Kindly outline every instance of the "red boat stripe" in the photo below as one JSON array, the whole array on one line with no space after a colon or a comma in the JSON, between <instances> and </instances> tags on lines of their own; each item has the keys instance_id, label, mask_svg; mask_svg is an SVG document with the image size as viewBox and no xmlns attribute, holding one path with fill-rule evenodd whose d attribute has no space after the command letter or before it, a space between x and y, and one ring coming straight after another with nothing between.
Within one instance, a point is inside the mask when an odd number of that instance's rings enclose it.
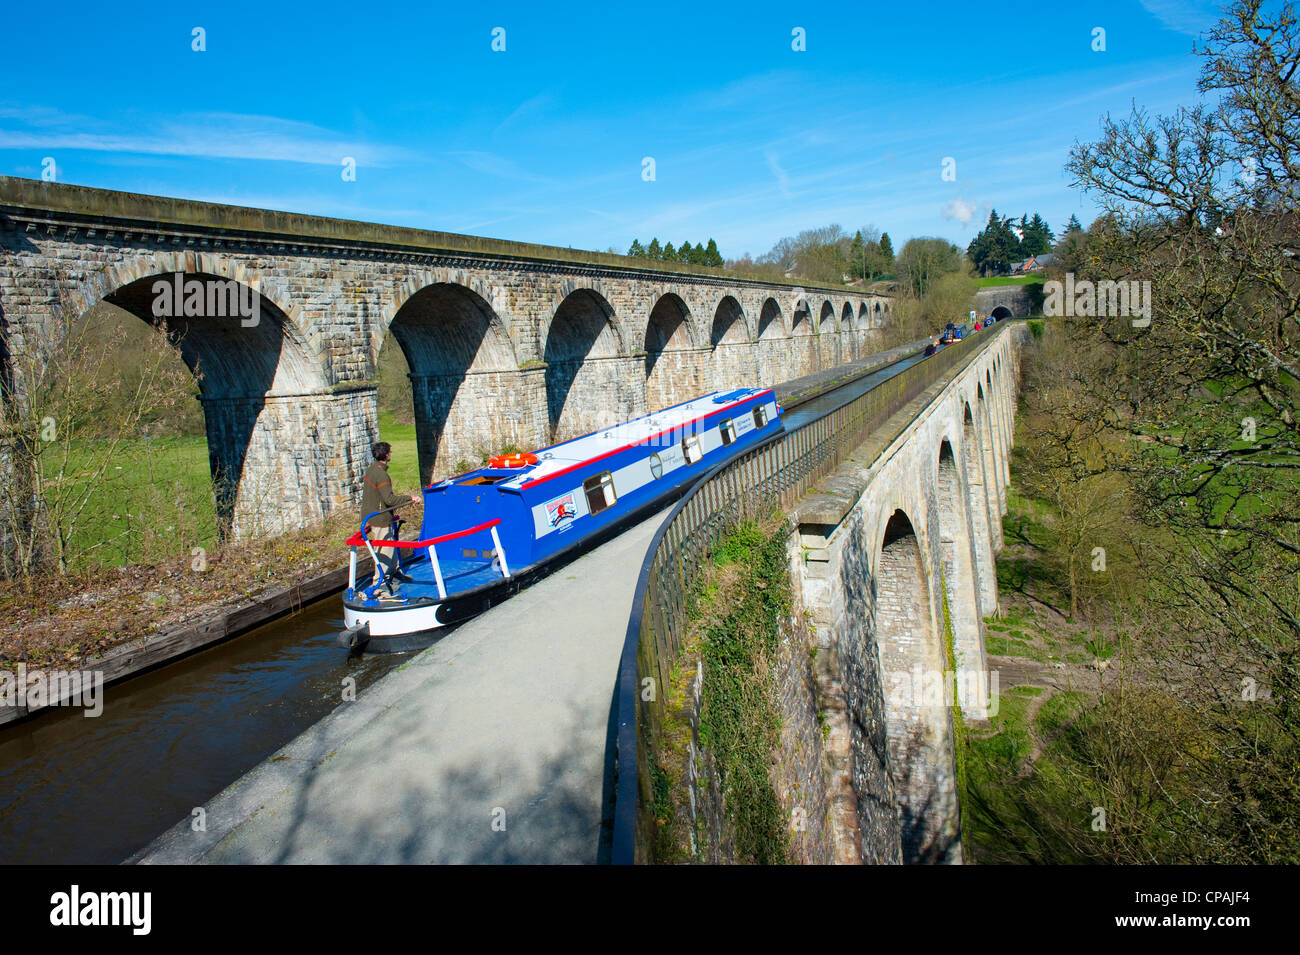
<instances>
[{"instance_id":1,"label":"red boat stripe","mask_svg":"<svg viewBox=\"0 0 1300 955\"><path fill-rule=\"evenodd\" d=\"M690 420L682 422L638 441L612 450L541 477L523 483L520 490L527 489L640 445L650 443L664 434L683 429L697 422L730 410L750 400L771 394L773 390L769 389L756 395L750 396L725 407Z\"/></svg>"},{"instance_id":2,"label":"red boat stripe","mask_svg":"<svg viewBox=\"0 0 1300 955\"><path fill-rule=\"evenodd\" d=\"M502 519L496 518L470 528L426 540L410 541L398 541L382 539L370 539L370 544L377 547L386 548L390 547L408 549L425 547L442 543L483 531L500 524ZM349 545L358 546L364 543L359 532L345 542Z\"/></svg>"}]
</instances>

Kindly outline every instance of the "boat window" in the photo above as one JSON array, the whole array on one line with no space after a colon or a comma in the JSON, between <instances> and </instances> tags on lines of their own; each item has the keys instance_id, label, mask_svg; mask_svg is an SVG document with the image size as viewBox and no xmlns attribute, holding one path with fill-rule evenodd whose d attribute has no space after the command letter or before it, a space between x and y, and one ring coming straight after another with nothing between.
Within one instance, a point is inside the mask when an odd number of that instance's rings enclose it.
<instances>
[{"instance_id":1,"label":"boat window","mask_svg":"<svg viewBox=\"0 0 1300 955\"><path fill-rule=\"evenodd\" d=\"M761 404L754 407L753 412L753 417L756 428L760 428L766 426L768 419L765 405Z\"/></svg>"},{"instance_id":2,"label":"boat window","mask_svg":"<svg viewBox=\"0 0 1300 955\"><path fill-rule=\"evenodd\" d=\"M653 477L657 479L661 477L663 472L663 463L658 453L652 453L649 459L649 466Z\"/></svg>"},{"instance_id":3,"label":"boat window","mask_svg":"<svg viewBox=\"0 0 1300 955\"><path fill-rule=\"evenodd\" d=\"M476 549L472 548L462 548L462 555L463 559L476 559L478 555Z\"/></svg>"},{"instance_id":4,"label":"boat window","mask_svg":"<svg viewBox=\"0 0 1300 955\"><path fill-rule=\"evenodd\" d=\"M607 471L584 481L583 488L587 500L589 512L594 515L601 512L614 504L617 499L612 479L612 474Z\"/></svg>"},{"instance_id":5,"label":"boat window","mask_svg":"<svg viewBox=\"0 0 1300 955\"><path fill-rule=\"evenodd\" d=\"M722 421L719 428L723 445L729 445L736 439L736 431L733 419L727 419Z\"/></svg>"},{"instance_id":6,"label":"boat window","mask_svg":"<svg viewBox=\"0 0 1300 955\"><path fill-rule=\"evenodd\" d=\"M687 465L693 464L702 459L702 453L698 436L692 435L690 436L684 436L682 440L682 449Z\"/></svg>"}]
</instances>

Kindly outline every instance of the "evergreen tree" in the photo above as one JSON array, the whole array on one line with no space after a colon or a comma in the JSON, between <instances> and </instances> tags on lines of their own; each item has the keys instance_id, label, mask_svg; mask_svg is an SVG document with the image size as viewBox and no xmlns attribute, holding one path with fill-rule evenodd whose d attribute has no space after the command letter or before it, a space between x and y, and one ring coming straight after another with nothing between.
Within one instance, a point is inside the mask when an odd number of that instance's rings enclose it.
<instances>
[{"instance_id":1,"label":"evergreen tree","mask_svg":"<svg viewBox=\"0 0 1300 955\"><path fill-rule=\"evenodd\" d=\"M647 248L646 253L646 257L651 260L658 261L663 260L664 257L663 250L658 241L657 237L654 237Z\"/></svg>"},{"instance_id":2,"label":"evergreen tree","mask_svg":"<svg viewBox=\"0 0 1300 955\"><path fill-rule=\"evenodd\" d=\"M1055 241L1055 236L1046 222L1039 214L1035 213L1031 220L1027 221L1022 217L1022 230L1021 249L1022 257L1042 254L1050 251Z\"/></svg>"},{"instance_id":3,"label":"evergreen tree","mask_svg":"<svg viewBox=\"0 0 1300 955\"><path fill-rule=\"evenodd\" d=\"M887 233L882 233L879 245L881 250L883 260L887 263L886 271L892 271L895 263L895 255L891 240Z\"/></svg>"},{"instance_id":4,"label":"evergreen tree","mask_svg":"<svg viewBox=\"0 0 1300 955\"><path fill-rule=\"evenodd\" d=\"M711 237L705 250L705 257L704 264L709 266L720 267L724 267L724 261L713 238Z\"/></svg>"},{"instance_id":5,"label":"evergreen tree","mask_svg":"<svg viewBox=\"0 0 1300 955\"><path fill-rule=\"evenodd\" d=\"M1073 232L1083 232L1081 224L1076 215L1072 214L1068 223L1064 230L1066 235L1067 235Z\"/></svg>"},{"instance_id":6,"label":"evergreen tree","mask_svg":"<svg viewBox=\"0 0 1300 955\"><path fill-rule=\"evenodd\" d=\"M646 256L646 249L640 244L639 239L634 239L632 244L627 253L628 257L643 258Z\"/></svg>"},{"instance_id":7,"label":"evergreen tree","mask_svg":"<svg viewBox=\"0 0 1300 955\"><path fill-rule=\"evenodd\" d=\"M986 227L972 240L967 250L967 256L983 275L996 274L1007 270L1011 262L1019 260L1021 256L1021 244L1012 227L1013 219L999 217L996 210L992 210Z\"/></svg>"},{"instance_id":8,"label":"evergreen tree","mask_svg":"<svg viewBox=\"0 0 1300 955\"><path fill-rule=\"evenodd\" d=\"M673 244L670 242L664 247L661 259L664 261L671 262L675 262L679 260L679 256Z\"/></svg>"},{"instance_id":9,"label":"evergreen tree","mask_svg":"<svg viewBox=\"0 0 1300 955\"><path fill-rule=\"evenodd\" d=\"M861 230L857 230L850 246L849 255L849 265L850 275L857 277L866 277L865 247Z\"/></svg>"}]
</instances>

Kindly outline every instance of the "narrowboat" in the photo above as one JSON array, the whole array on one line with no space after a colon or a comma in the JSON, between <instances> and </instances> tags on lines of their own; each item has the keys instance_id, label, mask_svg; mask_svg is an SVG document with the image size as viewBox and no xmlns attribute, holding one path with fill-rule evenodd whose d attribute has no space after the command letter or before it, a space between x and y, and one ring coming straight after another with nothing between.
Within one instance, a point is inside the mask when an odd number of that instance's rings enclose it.
<instances>
[{"instance_id":1,"label":"narrowboat","mask_svg":"<svg viewBox=\"0 0 1300 955\"><path fill-rule=\"evenodd\" d=\"M781 410L771 389L742 389L711 394L531 453L495 457L486 466L423 488L424 516L418 540L398 542L399 573L410 578L391 593L380 562L371 576L357 580L358 555L395 542L368 540L364 526L346 542L351 549L348 586L344 593L345 630L338 636L340 644L353 650L400 651L426 643L434 630L472 617L679 495L711 467L781 429Z\"/></svg>"}]
</instances>

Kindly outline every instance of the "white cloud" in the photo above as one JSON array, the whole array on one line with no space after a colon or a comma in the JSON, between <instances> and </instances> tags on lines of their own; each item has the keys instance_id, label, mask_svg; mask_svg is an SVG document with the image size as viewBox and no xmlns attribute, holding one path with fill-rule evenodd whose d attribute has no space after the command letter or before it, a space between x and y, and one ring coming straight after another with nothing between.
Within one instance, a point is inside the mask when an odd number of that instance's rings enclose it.
<instances>
[{"instance_id":1,"label":"white cloud","mask_svg":"<svg viewBox=\"0 0 1300 955\"><path fill-rule=\"evenodd\" d=\"M781 166L776 155L772 151L768 151L764 154L769 167L775 176L782 195L788 199L790 196L790 179L788 174Z\"/></svg>"},{"instance_id":2,"label":"white cloud","mask_svg":"<svg viewBox=\"0 0 1300 955\"><path fill-rule=\"evenodd\" d=\"M1201 0L1140 0L1142 6L1168 29L1195 36L1212 28L1219 20L1218 4Z\"/></svg>"},{"instance_id":3,"label":"white cloud","mask_svg":"<svg viewBox=\"0 0 1300 955\"><path fill-rule=\"evenodd\" d=\"M538 114L544 113L554 102L554 97L549 93L544 92L536 95L524 101L496 126L492 133L499 133L507 127L521 120L536 118Z\"/></svg>"},{"instance_id":4,"label":"white cloud","mask_svg":"<svg viewBox=\"0 0 1300 955\"><path fill-rule=\"evenodd\" d=\"M942 218L953 220L966 225L970 224L977 209L976 205L965 200L960 196L948 200L944 205L941 211Z\"/></svg>"},{"instance_id":5,"label":"white cloud","mask_svg":"<svg viewBox=\"0 0 1300 955\"><path fill-rule=\"evenodd\" d=\"M485 151L463 150L461 151L450 151L445 154L460 162L468 168L476 172L505 179L530 182L549 182L547 178L534 173L512 160Z\"/></svg>"},{"instance_id":6,"label":"white cloud","mask_svg":"<svg viewBox=\"0 0 1300 955\"><path fill-rule=\"evenodd\" d=\"M130 123L100 121L94 118L64 114L42 107L22 109L4 107L0 109L0 120L17 121L18 128L0 128L0 149L85 150L98 152L295 162L320 165L338 165L344 156L352 156L362 166L380 166L412 156L405 148L348 140L329 130L308 123L267 116L213 112L184 115L175 119L155 120L143 116Z\"/></svg>"}]
</instances>

